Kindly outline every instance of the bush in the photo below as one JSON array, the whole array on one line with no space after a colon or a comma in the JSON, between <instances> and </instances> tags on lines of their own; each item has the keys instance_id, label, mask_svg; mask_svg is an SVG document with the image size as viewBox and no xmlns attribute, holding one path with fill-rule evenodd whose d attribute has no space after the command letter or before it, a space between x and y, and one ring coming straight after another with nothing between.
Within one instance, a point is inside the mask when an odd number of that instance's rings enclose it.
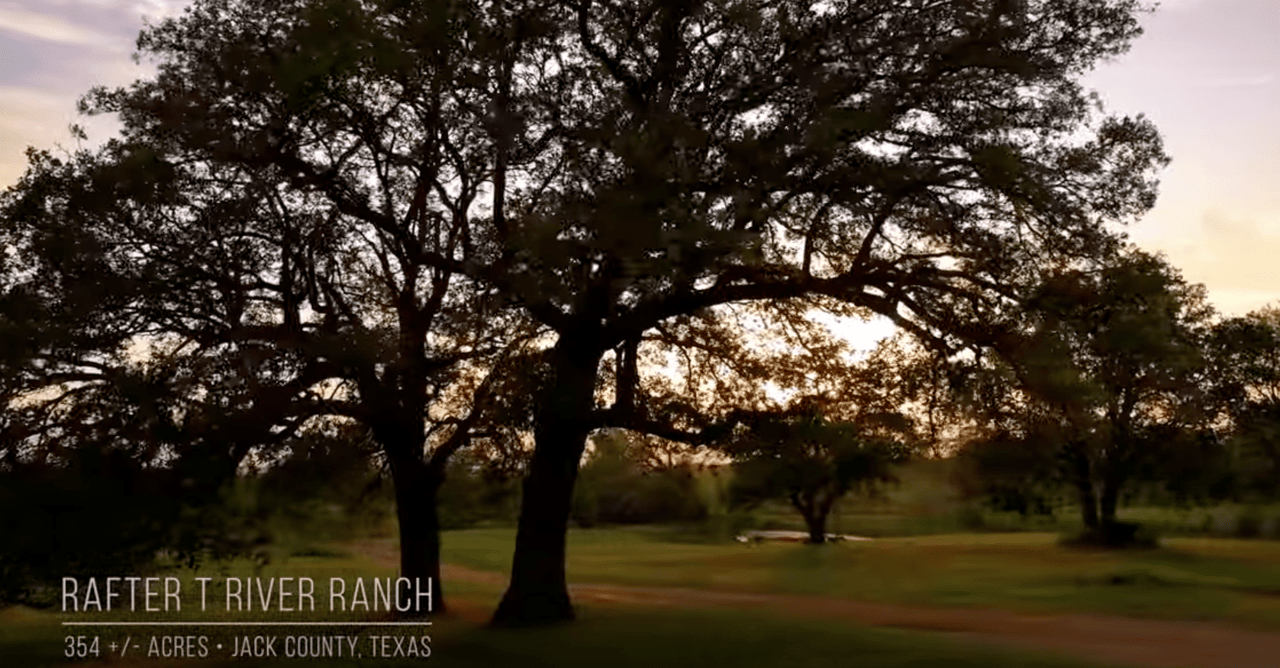
<instances>
[{"instance_id":1,"label":"bush","mask_svg":"<svg viewBox=\"0 0 1280 668\"><path fill-rule=\"evenodd\" d=\"M629 457L629 444L623 436L611 432L593 439L594 455L580 468L570 517L581 526L591 526L600 523L628 524L702 521L709 516L709 502L717 494L687 466L647 472Z\"/></svg>"},{"instance_id":2,"label":"bush","mask_svg":"<svg viewBox=\"0 0 1280 668\"><path fill-rule=\"evenodd\" d=\"M392 515L394 489L373 464L370 456L372 447L359 430L350 429L333 433L306 433L288 443L290 456L258 475L238 478L235 489L243 498L229 498L240 514L253 514L272 527L278 535L305 537L309 540L346 538L369 533L371 527L383 528Z\"/></svg>"},{"instance_id":3,"label":"bush","mask_svg":"<svg viewBox=\"0 0 1280 668\"><path fill-rule=\"evenodd\" d=\"M38 608L57 604L56 591L61 578L129 574L146 575L177 563L195 563L207 555L226 556L245 554L258 547L255 519L228 504L228 486L204 488L176 470L142 466L124 450L83 448L70 454L66 465L20 464L0 474L0 566L0 603L19 603Z\"/></svg>"},{"instance_id":4,"label":"bush","mask_svg":"<svg viewBox=\"0 0 1280 668\"><path fill-rule=\"evenodd\" d=\"M638 472L600 480L591 480L589 474L579 481L580 491L576 494L573 515L580 525L589 526L598 523L631 524L698 521L706 518L708 513L697 492L693 475L687 471Z\"/></svg>"},{"instance_id":5,"label":"bush","mask_svg":"<svg viewBox=\"0 0 1280 668\"><path fill-rule=\"evenodd\" d=\"M982 507L972 504L965 506L956 512L956 520L959 525L966 530L975 531L981 530L986 528L986 515Z\"/></svg>"},{"instance_id":6,"label":"bush","mask_svg":"<svg viewBox=\"0 0 1280 668\"><path fill-rule=\"evenodd\" d=\"M1255 505L1251 505L1244 508L1237 517L1236 527L1234 533L1236 537L1243 538L1257 538L1261 536L1263 527L1264 519L1261 508Z\"/></svg>"},{"instance_id":7,"label":"bush","mask_svg":"<svg viewBox=\"0 0 1280 668\"><path fill-rule=\"evenodd\" d=\"M1086 528L1078 532L1066 535L1060 540L1060 544L1071 547L1092 547L1112 549L1123 548L1149 549L1159 547L1158 535L1148 526L1133 522L1118 522L1104 523L1099 528Z\"/></svg>"},{"instance_id":8,"label":"bush","mask_svg":"<svg viewBox=\"0 0 1280 668\"><path fill-rule=\"evenodd\" d=\"M0 604L20 603L37 608L55 604L52 591L62 576L83 576L110 573L137 573L149 570L156 551L165 546L165 527L174 519L176 503L137 488L131 489L127 481L84 475L77 469L51 469L7 472L0 481L0 569Z\"/></svg>"},{"instance_id":9,"label":"bush","mask_svg":"<svg viewBox=\"0 0 1280 668\"><path fill-rule=\"evenodd\" d=\"M447 530L469 528L484 523L496 523L505 524L514 522L518 514L520 488L518 479L501 477L463 458L457 458L450 465L437 499L437 510L441 528Z\"/></svg>"},{"instance_id":10,"label":"bush","mask_svg":"<svg viewBox=\"0 0 1280 668\"><path fill-rule=\"evenodd\" d=\"M969 443L958 455L951 473L951 482L958 490L962 499L985 504L990 509L1001 512L1015 512L1024 517L1035 516L1048 517L1053 515L1062 495L1062 490L1054 474L1056 463L1050 443L1042 439L1005 437L995 437Z\"/></svg>"}]
</instances>

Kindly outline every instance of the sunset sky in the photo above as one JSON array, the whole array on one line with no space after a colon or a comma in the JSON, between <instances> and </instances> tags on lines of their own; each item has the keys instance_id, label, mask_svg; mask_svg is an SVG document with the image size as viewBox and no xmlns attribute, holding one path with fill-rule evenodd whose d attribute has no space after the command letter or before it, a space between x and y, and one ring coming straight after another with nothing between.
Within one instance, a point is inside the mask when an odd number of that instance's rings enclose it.
<instances>
[{"instance_id":1,"label":"sunset sky","mask_svg":"<svg viewBox=\"0 0 1280 668\"><path fill-rule=\"evenodd\" d=\"M1212 301L1226 314L1239 314L1280 299L1280 112L1280 0L1165 0L1159 11L1142 19L1146 30L1129 53L1088 76L1086 83L1100 92L1112 111L1127 114L1143 113L1155 121L1174 160L1162 177L1161 197L1156 208L1131 230L1134 239L1145 248L1164 252L1189 280L1206 284ZM13 184L23 171L25 147L76 146L66 127L76 121L88 127L90 144L101 141L115 129L108 119L77 119L74 109L77 98L94 85L123 85L148 71L130 61L135 38L144 21L179 13L189 0L0 0L0 188Z\"/></svg>"}]
</instances>

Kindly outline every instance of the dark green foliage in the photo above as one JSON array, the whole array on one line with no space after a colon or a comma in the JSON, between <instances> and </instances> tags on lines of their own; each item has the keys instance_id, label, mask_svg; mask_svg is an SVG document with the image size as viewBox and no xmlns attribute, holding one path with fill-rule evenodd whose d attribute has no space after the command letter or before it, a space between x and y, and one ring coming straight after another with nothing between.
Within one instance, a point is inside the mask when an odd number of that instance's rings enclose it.
<instances>
[{"instance_id":1,"label":"dark green foliage","mask_svg":"<svg viewBox=\"0 0 1280 668\"><path fill-rule=\"evenodd\" d=\"M711 361L698 366L717 388L713 408L724 412L759 399L762 377L801 379L832 364L827 354L797 355L809 369L777 363L728 331L732 304L754 303L765 325L801 329L811 308L854 317L878 312L945 349L991 339L988 321L1047 265L1099 254L1117 241L1107 222L1131 220L1154 204L1157 169L1166 161L1156 129L1143 118L1106 118L1077 82L1096 62L1123 52L1139 31L1137 0L1052 0L914 3L885 0L827 3L739 0L590 3L405 0L198 0L187 13L148 28L138 43L158 74L127 89L94 92L83 106L123 120L118 180L129 213L168 223L149 230L181 241L182 260L157 265L182 313L161 307L161 331L175 323L231 367L260 351L300 374L277 373L291 399L320 380L340 379L355 398L323 407L367 422L389 457L401 500L439 483L447 456L467 439L447 439L423 417L445 383L464 376L453 353L501 348L483 334L496 324L507 340L522 317L556 341L546 357L550 382L532 397L537 451L529 466L511 591L499 617L532 621L570 616L562 561L575 470L590 432L614 426L699 441L705 401L637 372L636 358L671 351ZM318 403L260 406L255 396L252 424L275 426ZM420 456L428 429L443 440L425 471ZM783 336L795 350L824 336ZM595 405L611 380L616 406ZM452 428L475 425L464 408ZM210 249L228 252L207 272ZM415 502L416 526L432 524ZM264 438L238 433L240 446Z\"/></svg>"},{"instance_id":2,"label":"dark green foliage","mask_svg":"<svg viewBox=\"0 0 1280 668\"><path fill-rule=\"evenodd\" d=\"M245 555L271 541L260 519L226 504L230 488L200 490L179 468L143 467L123 449L100 449L84 447L67 453L68 460L58 465L26 463L0 473L0 587L0 602L40 606L56 604L55 593L63 576L132 575L174 565L190 565L210 558L219 559Z\"/></svg>"},{"instance_id":3,"label":"dark green foliage","mask_svg":"<svg viewBox=\"0 0 1280 668\"><path fill-rule=\"evenodd\" d=\"M981 499L995 510L1016 512L1020 515L1052 515L1065 491L1051 449L1031 440L1010 435L1001 435L969 443L958 455L958 465L953 472L953 480L963 497L970 499Z\"/></svg>"},{"instance_id":4,"label":"dark green foliage","mask_svg":"<svg viewBox=\"0 0 1280 668\"><path fill-rule=\"evenodd\" d=\"M57 600L52 592L62 576L131 573L151 568L156 551L166 544L169 529L178 514L177 501L153 489L158 475L126 470L109 477L80 468L24 467L0 473L0 554L0 603L22 603L30 605L51 605Z\"/></svg>"},{"instance_id":5,"label":"dark green foliage","mask_svg":"<svg viewBox=\"0 0 1280 668\"><path fill-rule=\"evenodd\" d=\"M1214 389L1232 429L1223 436L1234 457L1234 465L1238 478L1238 496L1260 499L1280 499L1280 308L1268 307L1239 318L1229 318L1215 325L1209 348L1214 359Z\"/></svg>"},{"instance_id":6,"label":"dark green foliage","mask_svg":"<svg viewBox=\"0 0 1280 668\"><path fill-rule=\"evenodd\" d=\"M837 502L852 491L871 493L881 484L894 481L893 465L906 461L910 454L909 447L892 435L902 419L874 421L866 417L861 424L829 420L816 402L801 401L788 411L757 414L743 421L722 447L735 461L731 496L738 505L753 505L769 499L787 499L804 518L813 543L825 542L826 519Z\"/></svg>"},{"instance_id":7,"label":"dark green foliage","mask_svg":"<svg viewBox=\"0 0 1280 668\"><path fill-rule=\"evenodd\" d=\"M1206 504L1239 498L1248 474L1224 434L1212 429L1176 426L1150 428L1142 437L1141 447L1150 453L1139 466L1135 476L1140 489L1155 500L1172 505Z\"/></svg>"},{"instance_id":8,"label":"dark green foliage","mask_svg":"<svg viewBox=\"0 0 1280 668\"><path fill-rule=\"evenodd\" d=\"M648 471L640 465L626 436L617 431L593 436L594 450L589 459L579 470L571 518L581 526L601 524L678 523L700 521L708 516L708 508L699 494L693 471L687 465Z\"/></svg>"},{"instance_id":9,"label":"dark green foliage","mask_svg":"<svg viewBox=\"0 0 1280 668\"><path fill-rule=\"evenodd\" d=\"M377 445L358 424L347 422L332 424L308 430L285 443L287 451L264 471L239 479L238 484L250 498L247 503L280 533L282 539L307 542L343 538L379 532L389 518L393 503L390 483L380 465Z\"/></svg>"},{"instance_id":10,"label":"dark green foliage","mask_svg":"<svg viewBox=\"0 0 1280 668\"><path fill-rule=\"evenodd\" d=\"M519 506L519 476L505 475L489 467L478 465L470 458L464 456L451 463L440 491L438 501L441 529L461 529L489 523L503 525L513 524L518 514Z\"/></svg>"},{"instance_id":11,"label":"dark green foliage","mask_svg":"<svg viewBox=\"0 0 1280 668\"><path fill-rule=\"evenodd\" d=\"M1201 286L1186 283L1162 258L1131 249L1091 267L1054 272L1032 295L1001 345L1002 361L986 360L990 365L969 388L975 403L994 436L973 443L976 451L967 456L990 491L1006 490L1022 466L1027 479L1015 485L1024 492L1041 480L1060 481L1076 498L1087 531L1081 538L1112 545L1131 536L1127 528L1110 528L1123 497L1145 478L1168 480L1188 494L1214 486L1215 439L1190 436L1208 429L1215 412L1209 381L1213 376L1204 345L1212 312ZM1195 455L1196 476L1177 468L1190 462L1170 457Z\"/></svg>"}]
</instances>

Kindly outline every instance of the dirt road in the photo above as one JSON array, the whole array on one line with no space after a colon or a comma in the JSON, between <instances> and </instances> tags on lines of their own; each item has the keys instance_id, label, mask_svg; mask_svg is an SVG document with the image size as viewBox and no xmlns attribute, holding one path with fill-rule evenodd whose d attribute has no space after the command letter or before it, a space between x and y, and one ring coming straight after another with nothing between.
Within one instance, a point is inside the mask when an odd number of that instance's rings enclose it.
<instances>
[{"instance_id":1,"label":"dirt road","mask_svg":"<svg viewBox=\"0 0 1280 668\"><path fill-rule=\"evenodd\" d=\"M576 583L570 587L574 600L618 604L700 607L770 608L796 614L845 619L858 624L942 632L978 642L1050 652L1066 657L1126 666L1164 668L1280 668L1280 634L1252 631L1217 623L1134 619L1125 617L1081 614L1031 615L991 609L932 607L862 602L838 598L725 592L671 588L655 588ZM504 584L505 575L445 564L442 575L447 580ZM378 562L395 566L399 557L391 540L354 543L353 548ZM485 611L465 609L458 611L466 617L477 617Z\"/></svg>"}]
</instances>

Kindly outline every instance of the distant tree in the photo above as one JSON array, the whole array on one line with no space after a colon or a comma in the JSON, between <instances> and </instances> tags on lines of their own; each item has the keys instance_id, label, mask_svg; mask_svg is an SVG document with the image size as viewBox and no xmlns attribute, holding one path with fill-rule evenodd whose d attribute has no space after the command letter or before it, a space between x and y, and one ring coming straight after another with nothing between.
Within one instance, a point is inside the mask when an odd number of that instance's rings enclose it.
<instances>
[{"instance_id":1,"label":"distant tree","mask_svg":"<svg viewBox=\"0 0 1280 668\"><path fill-rule=\"evenodd\" d=\"M1069 270L1050 277L1022 315L1022 331L1004 340L1002 360L993 358L984 379L970 384L970 390L986 411L997 437L1046 451L1026 457L1031 476L1047 462L1053 462L1062 480L1075 489L1085 526L1100 543L1121 543L1132 527L1118 522L1115 515L1123 491L1143 473L1159 465L1168 432L1206 427L1214 416L1208 391L1211 372L1203 349L1212 314L1202 286L1187 283L1161 258L1133 250L1094 270Z\"/></svg>"},{"instance_id":2,"label":"distant tree","mask_svg":"<svg viewBox=\"0 0 1280 668\"><path fill-rule=\"evenodd\" d=\"M1235 466L1244 493L1269 498L1280 496L1280 308L1268 307L1241 317L1225 319L1214 326L1210 348L1214 372L1212 381L1228 425L1220 435L1229 440L1236 459Z\"/></svg>"},{"instance_id":3,"label":"distant tree","mask_svg":"<svg viewBox=\"0 0 1280 668\"><path fill-rule=\"evenodd\" d=\"M1150 428L1143 433L1141 447L1147 452L1135 475L1135 482L1142 484L1134 492L1165 503L1205 505L1230 500L1240 500L1248 486L1247 465L1243 466L1229 432L1209 424L1181 424L1173 423Z\"/></svg>"},{"instance_id":4,"label":"distant tree","mask_svg":"<svg viewBox=\"0 0 1280 668\"><path fill-rule=\"evenodd\" d=\"M380 266L457 277L477 310L513 307L552 332L544 384L533 392L535 452L529 462L510 586L494 618L505 625L571 619L564 567L566 531L578 464L591 431L614 426L698 443L703 407L640 369L639 358L663 351L701 351L732 370L754 356L734 333L735 305L753 301L764 330L782 331L816 309L858 318L876 312L944 348L991 336L983 323L1048 263L1095 255L1115 241L1107 222L1131 220L1154 202L1154 171L1165 162L1158 134L1145 119L1103 117L1077 81L1096 62L1123 52L1139 30L1137 0L982 0L971 3L678 1L627 2L373 0L199 0L187 14L149 29L138 43L158 64L158 77L125 90L100 93L89 106L148 129L144 143L204 155L250 173L279 177L281 201L293 211L319 211L338 229L357 228L386 248ZM813 357L811 371L830 374L840 362Z\"/></svg>"},{"instance_id":5,"label":"distant tree","mask_svg":"<svg viewBox=\"0 0 1280 668\"><path fill-rule=\"evenodd\" d=\"M955 472L955 480L963 496L969 499L984 501L997 510L1017 512L1024 517L1031 514L1052 514L1058 494L1063 482L1055 444L1033 431L1023 435L997 433L968 442L957 454L959 465Z\"/></svg>"},{"instance_id":6,"label":"distant tree","mask_svg":"<svg viewBox=\"0 0 1280 668\"><path fill-rule=\"evenodd\" d=\"M870 415L864 417L861 424L828 420L818 401L802 400L786 411L759 413L743 417L721 448L734 459L733 495L739 503L755 503L770 499L786 499L803 516L811 544L825 543L827 519L838 501L853 491L873 491L878 484L894 481L893 465L903 463L909 457L909 448L890 434L903 430L903 418L895 415Z\"/></svg>"},{"instance_id":7,"label":"distant tree","mask_svg":"<svg viewBox=\"0 0 1280 668\"><path fill-rule=\"evenodd\" d=\"M339 536L366 533L380 528L393 506L389 493L386 460L377 441L372 438L364 425L354 420L330 418L311 422L295 436L285 441L282 450L269 459L264 457L256 462L255 471L245 478L252 483L257 505L286 521L284 528L306 533L311 527ZM316 540L328 537L321 535L309 539Z\"/></svg>"},{"instance_id":8,"label":"distant tree","mask_svg":"<svg viewBox=\"0 0 1280 668\"><path fill-rule=\"evenodd\" d=\"M686 522L704 519L708 509L699 495L693 467L686 463L655 467L650 445L620 430L603 430L592 436L592 449L581 469L575 492L572 519L585 526L600 523L665 523Z\"/></svg>"}]
</instances>

